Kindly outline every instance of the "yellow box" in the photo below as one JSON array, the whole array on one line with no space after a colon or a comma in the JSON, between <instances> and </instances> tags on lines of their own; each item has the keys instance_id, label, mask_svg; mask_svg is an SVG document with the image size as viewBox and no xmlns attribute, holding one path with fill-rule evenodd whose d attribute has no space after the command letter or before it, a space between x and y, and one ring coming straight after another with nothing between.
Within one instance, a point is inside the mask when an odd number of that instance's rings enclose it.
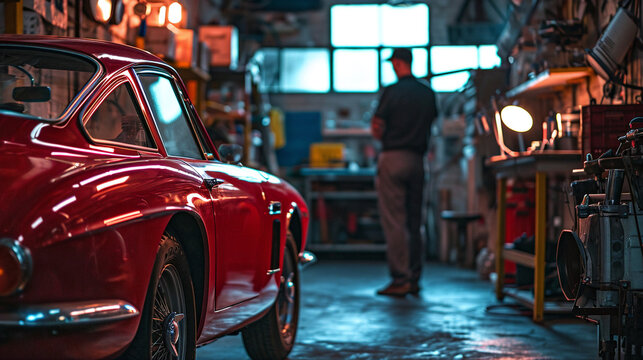
<instances>
[{"instance_id":1,"label":"yellow box","mask_svg":"<svg viewBox=\"0 0 643 360\"><path fill-rule=\"evenodd\" d=\"M319 143L312 143L310 146L310 166L318 168L335 167L345 167L344 156L344 143L335 143L321 142Z\"/></svg>"}]
</instances>

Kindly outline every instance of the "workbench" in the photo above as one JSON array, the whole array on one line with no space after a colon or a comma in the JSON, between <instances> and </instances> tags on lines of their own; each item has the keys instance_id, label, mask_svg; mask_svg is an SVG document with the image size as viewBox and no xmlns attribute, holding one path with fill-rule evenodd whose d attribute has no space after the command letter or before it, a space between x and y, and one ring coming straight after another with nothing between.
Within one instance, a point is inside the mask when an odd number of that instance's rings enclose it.
<instances>
[{"instance_id":1,"label":"workbench","mask_svg":"<svg viewBox=\"0 0 643 360\"><path fill-rule=\"evenodd\" d=\"M376 172L375 167L350 169L346 168L301 168L300 173L304 180L303 195L313 214L313 222L318 230L317 234L312 234L308 246L311 250L319 252L328 251L348 251L385 252L385 246L383 242L375 241L369 237L362 237L358 239L351 239L347 242L340 242L332 233L332 219L326 219L326 213L335 214L346 210L346 205L351 204L356 207L359 202L361 208L368 210L373 214L377 214L377 195L374 183ZM379 229L379 221L373 218L373 229Z\"/></svg>"},{"instance_id":2,"label":"workbench","mask_svg":"<svg viewBox=\"0 0 643 360\"><path fill-rule=\"evenodd\" d=\"M575 150L550 150L541 152L523 153L516 157L498 156L491 157L485 164L495 173L497 184L497 231L495 264L497 277L495 289L497 299L502 300L505 295L516 298L519 302L533 306L533 321L542 323L545 309L545 257L547 241L547 177L562 176L570 182L574 170L583 166L581 151ZM505 249L505 219L507 182L507 178L535 178L535 255L521 251L510 249ZM517 292L510 291L504 287L504 260L508 260L534 269L534 289L533 298Z\"/></svg>"}]
</instances>

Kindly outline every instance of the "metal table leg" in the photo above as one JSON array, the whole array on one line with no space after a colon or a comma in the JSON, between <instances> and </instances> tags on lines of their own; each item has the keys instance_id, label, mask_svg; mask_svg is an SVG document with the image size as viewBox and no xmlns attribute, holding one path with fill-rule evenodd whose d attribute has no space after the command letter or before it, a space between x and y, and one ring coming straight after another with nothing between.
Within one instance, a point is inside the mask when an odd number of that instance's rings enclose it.
<instances>
[{"instance_id":1,"label":"metal table leg","mask_svg":"<svg viewBox=\"0 0 643 360\"><path fill-rule=\"evenodd\" d=\"M504 265L504 255L503 253L505 241L505 225L506 193L506 178L499 178L497 181L497 237L496 248L496 273L497 277L496 284L496 296L498 300L503 300L504 296L504 292L503 292L505 272Z\"/></svg>"},{"instance_id":2,"label":"metal table leg","mask_svg":"<svg viewBox=\"0 0 643 360\"><path fill-rule=\"evenodd\" d=\"M545 279L545 262L546 240L546 209L547 205L546 196L547 191L546 182L547 184L546 174L542 172L536 172L536 181L535 228L534 289L533 321L538 322L542 322L544 318L544 301Z\"/></svg>"}]
</instances>

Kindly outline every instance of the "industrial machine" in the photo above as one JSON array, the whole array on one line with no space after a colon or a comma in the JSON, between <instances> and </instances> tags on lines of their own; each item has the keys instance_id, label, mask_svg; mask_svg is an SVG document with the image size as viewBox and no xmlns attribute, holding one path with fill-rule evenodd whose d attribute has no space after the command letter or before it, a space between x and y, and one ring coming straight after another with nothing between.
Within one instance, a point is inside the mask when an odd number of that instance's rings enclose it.
<instances>
[{"instance_id":1,"label":"industrial machine","mask_svg":"<svg viewBox=\"0 0 643 360\"><path fill-rule=\"evenodd\" d=\"M574 301L573 314L598 324L598 352L601 359L643 359L643 250L641 230L643 226L643 127L643 118L637 117L630 122L630 132L619 138L620 146L616 151L609 150L597 159L592 159L590 154L584 164L584 170L591 178L572 183L572 189L576 202L576 224L574 229L562 231L557 246L557 265L560 284L566 299Z\"/></svg>"}]
</instances>

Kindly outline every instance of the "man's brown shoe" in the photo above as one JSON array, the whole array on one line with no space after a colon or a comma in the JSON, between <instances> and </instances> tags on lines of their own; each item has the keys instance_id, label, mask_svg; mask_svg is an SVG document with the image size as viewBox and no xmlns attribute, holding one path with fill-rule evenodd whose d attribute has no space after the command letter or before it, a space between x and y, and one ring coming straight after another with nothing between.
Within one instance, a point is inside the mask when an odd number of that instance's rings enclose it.
<instances>
[{"instance_id":1,"label":"man's brown shoe","mask_svg":"<svg viewBox=\"0 0 643 360\"><path fill-rule=\"evenodd\" d=\"M378 296L379 295L383 295L403 297L411 291L411 285L408 283L400 284L396 284L392 283L385 288L384 288L377 291Z\"/></svg>"},{"instance_id":2,"label":"man's brown shoe","mask_svg":"<svg viewBox=\"0 0 643 360\"><path fill-rule=\"evenodd\" d=\"M417 283L411 283L409 291L409 294L414 295L418 295L421 289Z\"/></svg>"}]
</instances>

